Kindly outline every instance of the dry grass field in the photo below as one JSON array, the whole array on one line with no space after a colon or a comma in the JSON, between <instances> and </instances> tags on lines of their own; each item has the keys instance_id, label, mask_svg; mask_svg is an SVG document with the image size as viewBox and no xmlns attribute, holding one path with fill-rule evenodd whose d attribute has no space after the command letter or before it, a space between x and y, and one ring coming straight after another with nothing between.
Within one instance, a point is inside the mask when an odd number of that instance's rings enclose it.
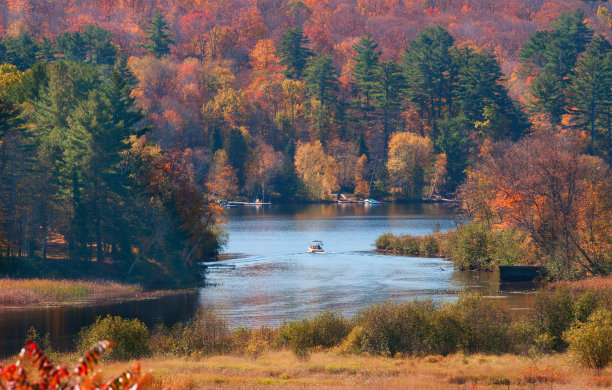
<instances>
[{"instance_id":1,"label":"dry grass field","mask_svg":"<svg viewBox=\"0 0 612 390\"><path fill-rule=\"evenodd\" d=\"M146 388L155 389L261 389L268 388L291 389L421 389L425 390L444 389L604 389L612 387L612 372L610 368L598 373L591 370L576 368L570 355L564 354L545 356L536 362L526 357L511 355L494 356L488 355L470 355L430 356L422 358L390 358L367 356L347 356L329 352L316 352L307 360L298 360L289 350L265 352L257 358L230 355L201 358L162 358L146 359L141 361L143 369L150 372ZM104 374L109 377L125 369L126 363L102 363Z\"/></svg>"}]
</instances>

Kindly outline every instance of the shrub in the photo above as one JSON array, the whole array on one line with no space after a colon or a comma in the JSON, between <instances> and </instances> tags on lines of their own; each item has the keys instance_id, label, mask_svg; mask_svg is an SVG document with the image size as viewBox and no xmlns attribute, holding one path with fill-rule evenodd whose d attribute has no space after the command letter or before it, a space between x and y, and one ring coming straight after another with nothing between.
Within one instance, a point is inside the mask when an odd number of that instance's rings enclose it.
<instances>
[{"instance_id":1,"label":"shrub","mask_svg":"<svg viewBox=\"0 0 612 390\"><path fill-rule=\"evenodd\" d=\"M490 230L488 233L488 249L490 253L490 257L493 264L498 265L509 265L509 266L528 263L528 259L532 258L532 252L525 244L526 236L524 233L514 230Z\"/></svg>"},{"instance_id":2,"label":"shrub","mask_svg":"<svg viewBox=\"0 0 612 390\"><path fill-rule=\"evenodd\" d=\"M151 351L148 344L149 332L145 324L137 319L125 319L118 316L112 317L109 314L106 318L98 317L95 323L88 327L83 328L79 333L77 341L77 347L80 352L85 352L90 346L95 344L99 340L107 339L114 342L114 346L108 355L106 355L108 359L115 360L127 360L140 358L149 355Z\"/></svg>"},{"instance_id":3,"label":"shrub","mask_svg":"<svg viewBox=\"0 0 612 390\"><path fill-rule=\"evenodd\" d=\"M171 351L172 354L181 356L200 355L221 354L229 351L232 345L231 334L226 321L210 311L203 310L199 310L194 317L185 324L179 323L175 324L166 334L170 339L172 344Z\"/></svg>"},{"instance_id":4,"label":"shrub","mask_svg":"<svg viewBox=\"0 0 612 390\"><path fill-rule=\"evenodd\" d=\"M395 236L394 234L389 232L390 233L385 233L378 237L375 244L377 249L386 250L390 249L394 249L394 245Z\"/></svg>"},{"instance_id":5,"label":"shrub","mask_svg":"<svg viewBox=\"0 0 612 390\"><path fill-rule=\"evenodd\" d=\"M440 249L438 241L439 240L435 237L440 235L439 234L435 236L433 235L428 235L424 236L422 240L423 246L422 252L423 252L428 256L436 256L440 254Z\"/></svg>"},{"instance_id":6,"label":"shrub","mask_svg":"<svg viewBox=\"0 0 612 390\"><path fill-rule=\"evenodd\" d=\"M462 329L456 315L455 316L454 309L455 305L450 304L446 304L436 311L431 324L431 331L428 342L429 353L446 355L457 352L460 342L462 333Z\"/></svg>"},{"instance_id":7,"label":"shrub","mask_svg":"<svg viewBox=\"0 0 612 390\"><path fill-rule=\"evenodd\" d=\"M488 241L488 228L482 224L471 223L462 227L452 236L451 241L448 246L449 252L449 257L451 257L457 267L461 269L479 269L492 270L493 266L491 257L489 252Z\"/></svg>"},{"instance_id":8,"label":"shrub","mask_svg":"<svg viewBox=\"0 0 612 390\"><path fill-rule=\"evenodd\" d=\"M600 309L591 314L586 322L575 324L569 331L565 332L564 337L569 344L570 350L573 354L583 366L600 370L606 367L610 362L612 358L612 311L605 309Z\"/></svg>"},{"instance_id":9,"label":"shrub","mask_svg":"<svg viewBox=\"0 0 612 390\"><path fill-rule=\"evenodd\" d=\"M574 299L567 288L561 288L553 292L542 290L535 293L533 299L533 305L531 311L531 322L538 335L545 334L549 336L552 350L561 351L565 349L567 345L563 339L563 332L569 328L574 320Z\"/></svg>"},{"instance_id":10,"label":"shrub","mask_svg":"<svg viewBox=\"0 0 612 390\"><path fill-rule=\"evenodd\" d=\"M377 304L366 309L359 313L356 318L356 323L363 328L363 337L361 343L361 351L372 353L389 355L393 356L397 353L408 353L412 354L427 353L429 349L432 319L436 309L432 301L415 301L400 304L386 303Z\"/></svg>"},{"instance_id":11,"label":"shrub","mask_svg":"<svg viewBox=\"0 0 612 390\"><path fill-rule=\"evenodd\" d=\"M599 308L612 307L612 296L609 291L593 290L587 290L583 293L578 295L574 300L574 307L573 314L576 321L583 322L587 321L590 315Z\"/></svg>"},{"instance_id":12,"label":"shrub","mask_svg":"<svg viewBox=\"0 0 612 390\"><path fill-rule=\"evenodd\" d=\"M332 312L326 312L311 319L305 319L298 321L284 322L278 330L277 340L277 344L281 346L290 346L298 358L308 356L308 348L317 347L323 347L327 348L335 346L341 343L351 330L351 326L348 320L337 314Z\"/></svg>"},{"instance_id":13,"label":"shrub","mask_svg":"<svg viewBox=\"0 0 612 390\"><path fill-rule=\"evenodd\" d=\"M232 345L233 350L244 354L250 357L256 358L258 356L263 352L272 346L276 335L276 331L272 329L263 327L258 330L254 330L244 326L241 326L233 331L231 335Z\"/></svg>"},{"instance_id":14,"label":"shrub","mask_svg":"<svg viewBox=\"0 0 612 390\"><path fill-rule=\"evenodd\" d=\"M460 343L461 348L467 352L472 353L478 352L491 353L500 353L508 351L510 343L510 333L511 319L509 313L504 309L498 306L496 302L484 299L481 295L469 294L460 297L456 304L453 305L452 309L459 326L461 328Z\"/></svg>"},{"instance_id":15,"label":"shrub","mask_svg":"<svg viewBox=\"0 0 612 390\"><path fill-rule=\"evenodd\" d=\"M338 352L346 354L360 354L362 351L362 346L365 330L362 326L356 325L351 331L339 347Z\"/></svg>"}]
</instances>

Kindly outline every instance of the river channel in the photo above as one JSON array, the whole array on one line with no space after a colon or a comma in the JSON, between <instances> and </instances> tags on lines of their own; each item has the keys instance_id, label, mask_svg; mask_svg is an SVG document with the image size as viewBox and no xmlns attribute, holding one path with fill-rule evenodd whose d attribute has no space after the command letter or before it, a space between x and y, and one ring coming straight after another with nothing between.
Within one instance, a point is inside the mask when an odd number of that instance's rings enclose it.
<instances>
[{"instance_id":1,"label":"river channel","mask_svg":"<svg viewBox=\"0 0 612 390\"><path fill-rule=\"evenodd\" d=\"M238 206L227 209L226 223L227 243L221 261L209 265L203 287L196 293L147 301L82 307L56 307L37 309L0 310L0 357L17 352L24 340L26 330L32 325L42 334L49 332L52 345L61 350L70 349L78 329L94 322L97 316L108 314L139 318L150 327L160 323L168 325L189 319L200 308L205 308L225 317L232 326L277 326L285 320L294 320L331 310L350 316L367 306L382 301L400 302L415 299L432 299L439 302L454 301L462 291L477 291L516 312L524 311L529 305L531 289L500 285L497 273L455 271L451 263L442 259L416 258L374 253L374 242L381 233L390 232L417 235L453 228L455 224L446 206L441 204L389 204L368 206L360 204L312 204L296 205ZM322 240L326 254L306 253L309 240Z\"/></svg>"}]
</instances>

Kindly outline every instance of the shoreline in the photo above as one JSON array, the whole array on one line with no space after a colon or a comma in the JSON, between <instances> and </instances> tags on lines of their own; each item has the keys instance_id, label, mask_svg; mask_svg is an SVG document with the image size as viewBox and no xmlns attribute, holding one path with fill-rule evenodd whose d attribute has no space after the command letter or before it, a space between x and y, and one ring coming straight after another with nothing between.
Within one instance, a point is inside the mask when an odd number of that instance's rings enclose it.
<instances>
[{"instance_id":1,"label":"shoreline","mask_svg":"<svg viewBox=\"0 0 612 390\"><path fill-rule=\"evenodd\" d=\"M94 306L137 301L152 300L174 295L188 294L197 292L197 287L177 289L154 289L148 290L137 284L124 284L106 280L94 281L82 279L67 279L33 278L22 279L8 278L0 278L0 310L26 310L66 306Z\"/></svg>"}]
</instances>

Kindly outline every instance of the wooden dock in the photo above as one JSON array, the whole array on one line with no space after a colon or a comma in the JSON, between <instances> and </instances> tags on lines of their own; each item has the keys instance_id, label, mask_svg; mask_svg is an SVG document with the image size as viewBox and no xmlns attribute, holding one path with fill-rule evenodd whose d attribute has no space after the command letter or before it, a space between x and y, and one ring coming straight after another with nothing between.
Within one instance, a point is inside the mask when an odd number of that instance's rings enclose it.
<instances>
[{"instance_id":1,"label":"wooden dock","mask_svg":"<svg viewBox=\"0 0 612 390\"><path fill-rule=\"evenodd\" d=\"M543 267L531 266L499 266L500 276L500 282L529 282L543 277L547 273Z\"/></svg>"}]
</instances>

